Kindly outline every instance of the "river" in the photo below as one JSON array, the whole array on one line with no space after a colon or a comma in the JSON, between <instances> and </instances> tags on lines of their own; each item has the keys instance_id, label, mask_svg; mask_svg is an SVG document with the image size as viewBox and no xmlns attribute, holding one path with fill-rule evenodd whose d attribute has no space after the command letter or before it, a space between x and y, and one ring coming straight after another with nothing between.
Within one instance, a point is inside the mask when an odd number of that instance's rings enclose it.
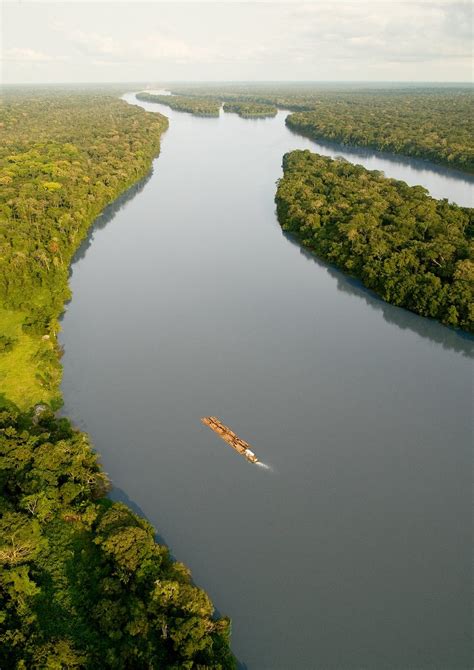
<instances>
[{"instance_id":1,"label":"river","mask_svg":"<svg viewBox=\"0 0 474 670\"><path fill-rule=\"evenodd\" d=\"M151 176L105 211L75 258L70 281L74 296L62 321L64 412L90 434L115 487L114 496L131 504L151 521L176 558L190 566L195 582L207 591L218 609L233 619L232 647L243 667L253 670L407 670L464 670L471 667L472 528L471 523L472 448L471 420L473 339L378 299L360 284L311 256L281 232L275 216L274 194L284 152L301 147L344 157L463 204L472 204L472 178L412 160L316 143L291 133L284 125L285 111L270 119L248 120L229 113L218 118L200 118L151 103L139 103L145 109L164 112L171 121ZM252 445L269 469L251 465L199 422L201 416L216 415Z\"/></svg>"}]
</instances>

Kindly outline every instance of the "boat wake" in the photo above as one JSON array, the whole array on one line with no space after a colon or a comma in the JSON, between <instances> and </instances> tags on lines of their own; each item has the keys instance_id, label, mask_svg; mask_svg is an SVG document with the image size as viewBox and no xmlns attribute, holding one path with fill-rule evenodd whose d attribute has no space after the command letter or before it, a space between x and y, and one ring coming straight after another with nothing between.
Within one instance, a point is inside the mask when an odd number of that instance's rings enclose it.
<instances>
[{"instance_id":1,"label":"boat wake","mask_svg":"<svg viewBox=\"0 0 474 670\"><path fill-rule=\"evenodd\" d=\"M271 466L260 461L256 463L256 465L266 470L272 471L272 467Z\"/></svg>"}]
</instances>

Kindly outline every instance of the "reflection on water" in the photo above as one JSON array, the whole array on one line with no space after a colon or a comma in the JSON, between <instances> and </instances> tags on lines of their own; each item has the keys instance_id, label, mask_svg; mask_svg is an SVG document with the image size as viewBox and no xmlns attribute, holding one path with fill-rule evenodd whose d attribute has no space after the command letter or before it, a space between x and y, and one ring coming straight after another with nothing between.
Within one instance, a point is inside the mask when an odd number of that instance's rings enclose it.
<instances>
[{"instance_id":1,"label":"reflection on water","mask_svg":"<svg viewBox=\"0 0 474 670\"><path fill-rule=\"evenodd\" d=\"M113 486L109 495L113 501L123 503L136 514L140 517L146 520L153 525L153 523L147 516L144 510L133 500L132 501L125 491L119 487ZM170 554L173 560L176 560L171 551L170 546L163 536L158 533L155 528L155 540L158 544L166 546L170 549ZM237 661L237 670L247 670L247 664ZM222 614L216 607L214 611L216 617L222 617Z\"/></svg>"},{"instance_id":2,"label":"reflection on water","mask_svg":"<svg viewBox=\"0 0 474 670\"><path fill-rule=\"evenodd\" d=\"M125 500L135 502L219 608L233 619L233 649L250 670L324 670L468 669L471 649L472 522L471 338L383 302L353 280L312 257L282 233L275 216L274 195L283 153L295 147L321 150L317 144L288 132L281 112L273 119L252 121L233 115L204 119L145 102L143 108L163 112L171 119L154 172L137 195L118 207L110 226L94 228L94 245L86 243L72 269L73 298L63 321L65 412L91 434L105 468ZM470 185L451 176L370 155L362 163L462 202L468 199ZM272 472L250 465L199 422L213 414L251 443Z\"/></svg>"},{"instance_id":3,"label":"reflection on water","mask_svg":"<svg viewBox=\"0 0 474 670\"><path fill-rule=\"evenodd\" d=\"M467 186L474 186L474 175L469 174L443 165L434 163L418 158L405 156L377 150L371 148L339 143L324 139L315 140L318 146L325 148L334 154L339 155L341 151L348 156L353 156L352 162L357 162L362 159L366 161L382 160L395 165L400 165L415 171L422 173L428 172L433 175L439 175L442 177L447 177ZM302 135L288 126L288 131L296 137L300 137ZM465 203L465 206L472 206L472 190L470 195L471 203ZM390 169L386 169L386 176L391 177Z\"/></svg>"},{"instance_id":4,"label":"reflection on water","mask_svg":"<svg viewBox=\"0 0 474 670\"><path fill-rule=\"evenodd\" d=\"M297 246L300 252L307 260L316 264L337 280L337 286L339 290L362 299L373 309L381 311L385 320L404 330L410 330L441 345L444 349L453 350L469 357L474 357L474 336L460 330L456 330L442 326L435 320L419 316L405 309L396 307L386 302L375 293L365 287L358 279L348 276L318 257L307 249L301 246L298 240L288 232L282 231L283 236L292 244Z\"/></svg>"},{"instance_id":5,"label":"reflection on water","mask_svg":"<svg viewBox=\"0 0 474 670\"><path fill-rule=\"evenodd\" d=\"M109 497L115 502L123 503L137 515L146 520L153 525L153 523L147 516L145 512L135 501L130 499L130 498L124 490L114 485L109 493ZM164 537L157 532L155 527L155 541L159 544L169 546ZM170 551L171 556L175 561L175 558Z\"/></svg>"},{"instance_id":6,"label":"reflection on water","mask_svg":"<svg viewBox=\"0 0 474 670\"><path fill-rule=\"evenodd\" d=\"M94 235L95 231L104 229L110 221L112 221L120 210L131 200L142 191L151 178L154 170L150 170L148 174L129 188L105 208L99 216L95 219L86 236L75 253L72 262L73 264L85 258L85 256L94 239Z\"/></svg>"}]
</instances>

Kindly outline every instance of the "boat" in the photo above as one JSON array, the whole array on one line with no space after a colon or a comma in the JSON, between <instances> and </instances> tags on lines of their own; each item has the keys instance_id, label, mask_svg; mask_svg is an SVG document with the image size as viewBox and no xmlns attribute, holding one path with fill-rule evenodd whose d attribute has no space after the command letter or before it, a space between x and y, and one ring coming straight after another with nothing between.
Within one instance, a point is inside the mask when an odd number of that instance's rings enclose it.
<instances>
[{"instance_id":1,"label":"boat","mask_svg":"<svg viewBox=\"0 0 474 670\"><path fill-rule=\"evenodd\" d=\"M250 462L258 464L259 460L251 448L249 444L240 438L228 427L223 424L217 417L210 416L201 418L201 422L206 425L217 434L235 450Z\"/></svg>"}]
</instances>

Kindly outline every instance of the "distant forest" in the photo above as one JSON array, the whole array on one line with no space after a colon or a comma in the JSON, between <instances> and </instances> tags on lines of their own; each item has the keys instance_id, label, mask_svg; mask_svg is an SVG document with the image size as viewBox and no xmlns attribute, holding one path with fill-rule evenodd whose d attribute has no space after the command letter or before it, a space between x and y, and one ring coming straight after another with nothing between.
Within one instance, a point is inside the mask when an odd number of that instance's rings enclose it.
<instances>
[{"instance_id":1,"label":"distant forest","mask_svg":"<svg viewBox=\"0 0 474 670\"><path fill-rule=\"evenodd\" d=\"M203 98L195 97L175 96L155 94L147 92L142 92L137 94L137 99L146 102L153 102L163 104L177 111L191 113L197 116L204 116L215 117L219 116L220 103L213 100Z\"/></svg>"},{"instance_id":2,"label":"distant forest","mask_svg":"<svg viewBox=\"0 0 474 670\"><path fill-rule=\"evenodd\" d=\"M287 124L292 130L315 139L324 139L340 143L367 147L432 161L474 174L474 93L470 86L397 86L389 88L382 85L363 88L352 85L322 85L310 84L278 85L273 84L223 85L208 85L171 86L170 90L176 94L231 103L265 105L299 112L288 116Z\"/></svg>"},{"instance_id":3,"label":"distant forest","mask_svg":"<svg viewBox=\"0 0 474 670\"><path fill-rule=\"evenodd\" d=\"M277 109L275 106L249 102L225 102L223 106L224 112L231 113L236 113L243 118L259 118L272 117L277 114Z\"/></svg>"},{"instance_id":4,"label":"distant forest","mask_svg":"<svg viewBox=\"0 0 474 670\"><path fill-rule=\"evenodd\" d=\"M325 100L318 101L314 111L291 114L286 121L288 127L297 132L315 139L327 139L345 144L362 146L424 159L454 167L467 172L474 172L474 116L473 112L474 96L462 93L454 95L419 95L385 96L370 94L329 101Z\"/></svg>"},{"instance_id":5,"label":"distant forest","mask_svg":"<svg viewBox=\"0 0 474 670\"><path fill-rule=\"evenodd\" d=\"M431 198L421 186L410 187L404 182L386 178L383 174L340 159L333 160L307 151L294 151L285 155L283 161L284 177L279 181L276 198L278 216L283 229L297 235L303 245L350 274L356 276L388 302L411 310L423 316L435 318L446 324L474 332L474 210Z\"/></svg>"}]
</instances>

